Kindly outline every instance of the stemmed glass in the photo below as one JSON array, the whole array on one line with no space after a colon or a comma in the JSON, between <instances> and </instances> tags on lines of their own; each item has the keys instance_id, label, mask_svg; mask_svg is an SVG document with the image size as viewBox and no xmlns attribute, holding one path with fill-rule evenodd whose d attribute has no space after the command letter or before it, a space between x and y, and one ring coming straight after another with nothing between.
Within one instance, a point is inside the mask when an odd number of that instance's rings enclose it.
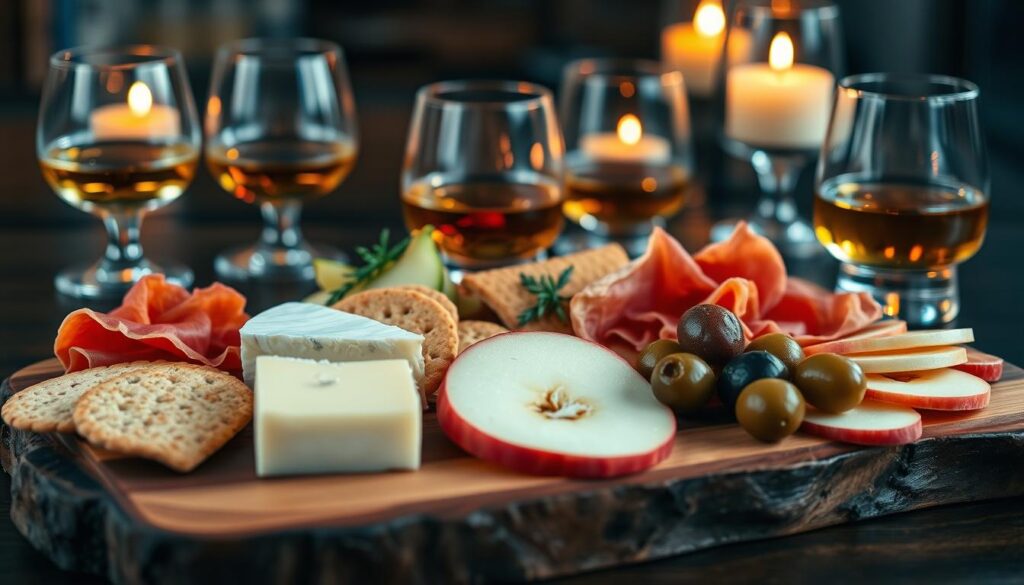
<instances>
[{"instance_id":1,"label":"stemmed glass","mask_svg":"<svg viewBox=\"0 0 1024 585\"><path fill-rule=\"evenodd\" d=\"M746 0L738 5L727 37L722 79L724 127L723 146L730 155L751 161L762 192L754 213L748 220L752 228L771 239L786 256L810 257L820 250L810 225L798 216L794 193L800 173L819 151L827 128L835 79L842 74L843 56L839 8L830 1L780 2L776 0ZM737 220L720 221L712 230L712 240L720 241L731 234Z\"/></svg>"},{"instance_id":2,"label":"stemmed glass","mask_svg":"<svg viewBox=\"0 0 1024 585\"><path fill-rule=\"evenodd\" d=\"M448 81L427 85L419 90L409 130L401 182L404 218L410 230L432 225L446 261L456 272L500 266L531 260L544 255L560 234L564 222L561 213L564 145L550 90L532 83L508 81Z\"/></svg>"},{"instance_id":3,"label":"stemmed glass","mask_svg":"<svg viewBox=\"0 0 1024 585\"><path fill-rule=\"evenodd\" d=\"M255 245L231 249L216 257L215 268L219 276L233 281L308 282L314 278L313 257L342 257L335 249L307 244L298 225L303 202L330 193L348 176L355 163L358 148L354 101L342 50L334 43L312 39L248 39L225 44L217 52L206 113L207 165L220 186L239 200L259 206L264 220L262 235Z\"/></svg>"},{"instance_id":4,"label":"stemmed glass","mask_svg":"<svg viewBox=\"0 0 1024 585\"><path fill-rule=\"evenodd\" d=\"M193 180L200 147L200 134L195 107L181 56L176 50L148 45L106 48L72 48L52 55L42 95L37 131L37 154L44 178L59 197L72 206L100 217L106 228L109 240L103 257L92 266L71 268L58 274L54 282L58 291L75 298L120 298L133 283L146 274L162 271L168 280L187 287L193 282L193 274L187 267L153 264L144 257L139 235L144 213L176 200Z\"/></svg>"},{"instance_id":5,"label":"stemmed glass","mask_svg":"<svg viewBox=\"0 0 1024 585\"><path fill-rule=\"evenodd\" d=\"M871 74L848 77L839 82L829 128L817 170L814 221L817 238L841 264L838 286L839 290L870 292L882 305L886 314L906 320L911 326L934 326L952 322L960 308L955 265L973 256L982 245L987 224L989 204L989 168L977 110L979 88L971 82L951 77L921 75Z\"/></svg>"}]
</instances>

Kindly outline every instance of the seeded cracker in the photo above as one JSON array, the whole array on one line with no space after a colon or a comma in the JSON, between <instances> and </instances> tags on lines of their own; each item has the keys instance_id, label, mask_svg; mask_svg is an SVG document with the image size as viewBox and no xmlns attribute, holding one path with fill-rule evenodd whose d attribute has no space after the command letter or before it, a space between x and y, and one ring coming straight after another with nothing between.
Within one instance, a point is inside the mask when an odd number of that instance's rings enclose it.
<instances>
[{"instance_id":1,"label":"seeded cracker","mask_svg":"<svg viewBox=\"0 0 1024 585\"><path fill-rule=\"evenodd\" d=\"M403 290L411 290L425 295L442 305L458 323L459 317L458 309L455 304L444 293L426 286L414 284L409 285L403 285L390 288L395 288Z\"/></svg>"},{"instance_id":2,"label":"seeded cracker","mask_svg":"<svg viewBox=\"0 0 1024 585\"><path fill-rule=\"evenodd\" d=\"M546 261L466 274L461 283L464 288L478 297L496 313L504 325L510 329L548 331L572 333L571 324L561 321L556 315L549 315L538 321L531 322L522 327L518 327L518 315L536 304L537 299L520 284L520 273L536 277L547 275L556 278L570 265L574 266L569 282L559 291L562 295L571 297L589 284L627 264L629 258L622 246L613 243L602 247L551 259Z\"/></svg>"},{"instance_id":3,"label":"seeded cracker","mask_svg":"<svg viewBox=\"0 0 1024 585\"><path fill-rule=\"evenodd\" d=\"M509 331L507 329L495 323L485 321L467 320L465 321L460 321L458 325L459 341L459 354L467 348L475 343Z\"/></svg>"}]
</instances>

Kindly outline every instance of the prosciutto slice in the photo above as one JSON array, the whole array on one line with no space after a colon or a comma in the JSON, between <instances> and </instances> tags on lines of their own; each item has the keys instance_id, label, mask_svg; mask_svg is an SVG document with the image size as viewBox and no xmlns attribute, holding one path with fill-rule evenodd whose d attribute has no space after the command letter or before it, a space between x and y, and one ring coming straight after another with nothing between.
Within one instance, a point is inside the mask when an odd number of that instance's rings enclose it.
<instances>
[{"instance_id":1,"label":"prosciutto slice","mask_svg":"<svg viewBox=\"0 0 1024 585\"><path fill-rule=\"evenodd\" d=\"M127 293L121 306L106 314L89 309L80 309L68 314L59 328L54 348L55 354L68 372L99 366L138 360L160 360L183 361L215 367L230 372L241 371L239 328L250 318L244 311L246 298L233 289L218 283L189 292L177 285L167 282L161 274L143 276Z\"/></svg>"},{"instance_id":2,"label":"prosciutto slice","mask_svg":"<svg viewBox=\"0 0 1024 585\"><path fill-rule=\"evenodd\" d=\"M604 345L628 358L656 339L676 339L676 325L683 312L698 303L714 303L729 309L741 319L748 340L766 333L781 332L791 335L803 346L846 336L883 317L881 307L866 293L832 293L802 279L788 277L782 257L769 241L753 232L747 225L741 223L727 241L709 245L692 257L671 235L658 228L651 235L646 253L623 268L591 284L572 298L570 310L574 332L581 337Z\"/></svg>"}]
</instances>

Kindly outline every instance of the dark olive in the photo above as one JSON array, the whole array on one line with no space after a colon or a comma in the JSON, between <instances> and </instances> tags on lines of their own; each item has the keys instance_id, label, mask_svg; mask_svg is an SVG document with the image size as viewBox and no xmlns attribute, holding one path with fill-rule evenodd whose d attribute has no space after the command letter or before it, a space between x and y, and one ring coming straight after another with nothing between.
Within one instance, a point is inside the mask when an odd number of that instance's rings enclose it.
<instances>
[{"instance_id":1,"label":"dark olive","mask_svg":"<svg viewBox=\"0 0 1024 585\"><path fill-rule=\"evenodd\" d=\"M662 339L650 343L640 354L637 360L636 368L640 374L646 378L650 378L654 368L658 361L669 354L678 353L682 351L679 345L674 340Z\"/></svg>"},{"instance_id":2,"label":"dark olive","mask_svg":"<svg viewBox=\"0 0 1024 585\"><path fill-rule=\"evenodd\" d=\"M755 381L764 378L788 378L788 371L782 361L766 351L753 351L737 356L727 363L720 374L717 381L718 394L722 402L730 408L734 408L739 394L746 386Z\"/></svg>"},{"instance_id":3,"label":"dark olive","mask_svg":"<svg viewBox=\"0 0 1024 585\"><path fill-rule=\"evenodd\" d=\"M683 314L678 325L678 342L683 351L697 355L713 366L721 366L743 351L744 341L743 329L738 318L730 311L717 305L709 304L700 304L692 307Z\"/></svg>"},{"instance_id":4,"label":"dark olive","mask_svg":"<svg viewBox=\"0 0 1024 585\"><path fill-rule=\"evenodd\" d=\"M793 380L809 404L820 410L831 413L839 413L847 411L859 405L864 398L866 390L866 379L860 367L850 359L836 354L822 353L805 358L795 369Z\"/></svg>"},{"instance_id":5,"label":"dark olive","mask_svg":"<svg viewBox=\"0 0 1024 585\"><path fill-rule=\"evenodd\" d=\"M766 351L778 358L785 364L790 372L793 372L798 364L804 359L805 355L801 346L793 338L781 333L772 333L758 337L748 344L745 350L746 352L755 351Z\"/></svg>"},{"instance_id":6,"label":"dark olive","mask_svg":"<svg viewBox=\"0 0 1024 585\"><path fill-rule=\"evenodd\" d=\"M778 379L762 379L754 382L743 389L738 398L735 411L738 422L748 433L760 441L769 442L779 441L796 431L803 421L806 406L803 397L794 384L787 381Z\"/></svg>"},{"instance_id":7,"label":"dark olive","mask_svg":"<svg viewBox=\"0 0 1024 585\"><path fill-rule=\"evenodd\" d=\"M658 361L651 376L652 389L656 398L662 403L681 414L694 414L705 406L713 394L715 387L715 377L709 365L697 356L689 353L673 353Z\"/></svg>"}]
</instances>

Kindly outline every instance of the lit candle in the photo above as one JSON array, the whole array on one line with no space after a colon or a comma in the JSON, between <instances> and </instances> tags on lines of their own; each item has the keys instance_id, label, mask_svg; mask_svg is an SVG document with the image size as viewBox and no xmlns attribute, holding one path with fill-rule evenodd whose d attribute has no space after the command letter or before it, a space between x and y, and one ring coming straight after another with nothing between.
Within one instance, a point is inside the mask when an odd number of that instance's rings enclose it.
<instances>
[{"instance_id":1,"label":"lit candle","mask_svg":"<svg viewBox=\"0 0 1024 585\"><path fill-rule=\"evenodd\" d=\"M662 58L664 63L671 68L682 72L688 93L695 96L705 97L711 95L714 89L716 75L725 37L726 18L721 4L715 0L702 0L695 11L692 23L677 23L666 27L662 33ZM731 61L742 61L749 50L750 40L749 34L746 30L733 29L729 52Z\"/></svg>"},{"instance_id":2,"label":"lit candle","mask_svg":"<svg viewBox=\"0 0 1024 585\"><path fill-rule=\"evenodd\" d=\"M137 80L129 89L126 104L113 104L97 107L90 116L90 126L96 140L115 140L119 139L144 140L178 135L180 120L178 111L172 107L153 103L152 93L146 84Z\"/></svg>"},{"instance_id":3,"label":"lit candle","mask_svg":"<svg viewBox=\"0 0 1024 585\"><path fill-rule=\"evenodd\" d=\"M620 118L615 133L596 133L583 136L580 140L580 150L591 158L600 162L661 164L668 162L671 156L671 144L665 137L644 134L639 120L634 114L626 114Z\"/></svg>"},{"instance_id":4,"label":"lit candle","mask_svg":"<svg viewBox=\"0 0 1024 585\"><path fill-rule=\"evenodd\" d=\"M769 51L769 63L753 63L730 67L727 74L726 123L726 134L729 138L756 146L801 149L818 148L824 139L828 125L834 81L833 75L825 68L804 64L794 64L794 46L787 32L780 32L772 40Z\"/></svg>"}]
</instances>

